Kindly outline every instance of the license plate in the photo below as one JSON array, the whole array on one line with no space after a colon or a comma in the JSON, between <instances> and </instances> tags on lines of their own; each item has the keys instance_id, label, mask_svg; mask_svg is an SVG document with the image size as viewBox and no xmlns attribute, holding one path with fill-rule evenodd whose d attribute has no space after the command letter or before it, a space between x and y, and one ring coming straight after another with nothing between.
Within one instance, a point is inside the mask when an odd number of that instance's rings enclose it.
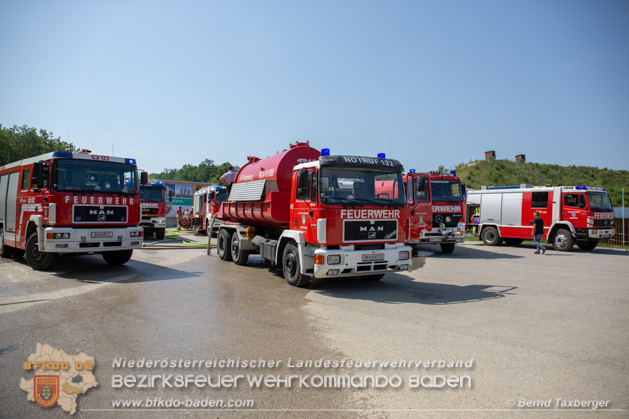
<instances>
[{"instance_id":1,"label":"license plate","mask_svg":"<svg viewBox=\"0 0 629 419\"><path fill-rule=\"evenodd\" d=\"M384 254L366 254L368 255L363 255L362 258L363 261L377 261L384 260Z\"/></svg>"},{"instance_id":2,"label":"license plate","mask_svg":"<svg viewBox=\"0 0 629 419\"><path fill-rule=\"evenodd\" d=\"M110 232L92 232L91 234L91 238L113 238L113 232L109 231Z\"/></svg>"}]
</instances>

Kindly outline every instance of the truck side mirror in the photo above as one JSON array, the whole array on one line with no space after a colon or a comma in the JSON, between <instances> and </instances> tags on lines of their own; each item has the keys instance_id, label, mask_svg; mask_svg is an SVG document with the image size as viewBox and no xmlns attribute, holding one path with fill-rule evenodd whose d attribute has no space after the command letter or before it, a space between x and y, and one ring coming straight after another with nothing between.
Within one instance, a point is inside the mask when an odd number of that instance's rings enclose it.
<instances>
[{"instance_id":1,"label":"truck side mirror","mask_svg":"<svg viewBox=\"0 0 629 419\"><path fill-rule=\"evenodd\" d=\"M35 162L33 166L32 182L33 188L41 186L42 181L43 177L43 163L41 162Z\"/></svg>"},{"instance_id":2,"label":"truck side mirror","mask_svg":"<svg viewBox=\"0 0 629 419\"><path fill-rule=\"evenodd\" d=\"M462 196L465 197L466 197L466 189L465 184L463 184L461 185L462 191Z\"/></svg>"},{"instance_id":3,"label":"truck side mirror","mask_svg":"<svg viewBox=\"0 0 629 419\"><path fill-rule=\"evenodd\" d=\"M414 178L409 176L408 179L407 184L407 195L408 193L407 199L408 203L409 203L413 204L415 195L414 190Z\"/></svg>"},{"instance_id":4,"label":"truck side mirror","mask_svg":"<svg viewBox=\"0 0 629 419\"><path fill-rule=\"evenodd\" d=\"M174 191L173 190L169 190L168 193L169 198L169 202L172 202L174 194Z\"/></svg>"},{"instance_id":5,"label":"truck side mirror","mask_svg":"<svg viewBox=\"0 0 629 419\"><path fill-rule=\"evenodd\" d=\"M140 182L143 186L144 185L148 184L148 173L144 171L140 173Z\"/></svg>"}]
</instances>

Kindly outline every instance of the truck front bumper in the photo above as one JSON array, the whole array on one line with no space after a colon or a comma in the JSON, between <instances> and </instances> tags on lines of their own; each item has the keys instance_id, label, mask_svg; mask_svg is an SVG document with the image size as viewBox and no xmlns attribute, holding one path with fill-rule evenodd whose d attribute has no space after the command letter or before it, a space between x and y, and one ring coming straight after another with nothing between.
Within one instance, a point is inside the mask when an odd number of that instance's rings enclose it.
<instances>
[{"instance_id":1,"label":"truck front bumper","mask_svg":"<svg viewBox=\"0 0 629 419\"><path fill-rule=\"evenodd\" d=\"M588 234L589 238L596 239L602 239L611 238L615 233L615 229L613 228L609 228L607 229L592 229L588 230Z\"/></svg>"},{"instance_id":2,"label":"truck front bumper","mask_svg":"<svg viewBox=\"0 0 629 419\"><path fill-rule=\"evenodd\" d=\"M147 219L142 219L140 223L140 226L145 226L149 228L166 228L166 218L151 218Z\"/></svg>"},{"instance_id":3,"label":"truck front bumper","mask_svg":"<svg viewBox=\"0 0 629 419\"><path fill-rule=\"evenodd\" d=\"M135 227L117 228L95 228L77 229L66 227L51 227L45 228L44 233L39 239L39 245L45 252L64 253L87 253L137 249L142 247L143 239L143 227Z\"/></svg>"},{"instance_id":4,"label":"truck front bumper","mask_svg":"<svg viewBox=\"0 0 629 419\"><path fill-rule=\"evenodd\" d=\"M430 243L434 244L451 243L464 243L464 233L463 229L447 228L434 228L430 231L422 231L419 241L413 243Z\"/></svg>"},{"instance_id":5,"label":"truck front bumper","mask_svg":"<svg viewBox=\"0 0 629 419\"><path fill-rule=\"evenodd\" d=\"M384 273L391 271L404 271L410 269L412 262L411 256L412 247L401 244L386 244L384 249L370 250L355 250L353 246L343 246L339 249L333 249L321 248L314 251L315 260L322 257L324 264L314 264L314 277L318 278L341 277L351 277ZM335 263L338 259L339 263Z\"/></svg>"}]
</instances>

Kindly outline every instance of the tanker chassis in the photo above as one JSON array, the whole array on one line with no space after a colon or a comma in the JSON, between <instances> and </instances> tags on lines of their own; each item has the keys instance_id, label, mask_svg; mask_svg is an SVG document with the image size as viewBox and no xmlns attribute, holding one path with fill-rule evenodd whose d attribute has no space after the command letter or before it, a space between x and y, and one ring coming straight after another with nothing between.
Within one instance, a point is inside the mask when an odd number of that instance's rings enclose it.
<instances>
[{"instance_id":1,"label":"tanker chassis","mask_svg":"<svg viewBox=\"0 0 629 419\"><path fill-rule=\"evenodd\" d=\"M224 262L231 260L240 265L246 264L250 254L257 253L265 260L281 269L286 280L290 285L302 287L331 277L360 277L367 280L380 280L386 271L407 271L411 265L411 247L406 245L409 225L404 190L403 168L398 161L380 157L331 156L326 148L320 152L304 143L298 143L287 150L262 160L254 157L239 171L228 201L223 202L215 218L223 221L218 230L217 253ZM397 198L384 198L377 195L376 184L392 179L398 189Z\"/></svg>"}]
</instances>

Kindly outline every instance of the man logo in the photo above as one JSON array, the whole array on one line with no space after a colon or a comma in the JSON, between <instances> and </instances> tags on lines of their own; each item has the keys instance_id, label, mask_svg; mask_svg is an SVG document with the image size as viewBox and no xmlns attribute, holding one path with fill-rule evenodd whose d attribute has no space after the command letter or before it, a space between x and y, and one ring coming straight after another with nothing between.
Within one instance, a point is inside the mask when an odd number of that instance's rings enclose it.
<instances>
[{"instance_id":1,"label":"man logo","mask_svg":"<svg viewBox=\"0 0 629 419\"><path fill-rule=\"evenodd\" d=\"M98 215L98 216L97 220L100 221L106 221L106 215Z\"/></svg>"},{"instance_id":2,"label":"man logo","mask_svg":"<svg viewBox=\"0 0 629 419\"><path fill-rule=\"evenodd\" d=\"M59 376L34 376L34 392L35 400L41 407L52 407L58 402L60 388L59 383Z\"/></svg>"},{"instance_id":3,"label":"man logo","mask_svg":"<svg viewBox=\"0 0 629 419\"><path fill-rule=\"evenodd\" d=\"M371 239L375 239L376 237L376 232L371 232L370 234L369 232L368 238Z\"/></svg>"}]
</instances>

